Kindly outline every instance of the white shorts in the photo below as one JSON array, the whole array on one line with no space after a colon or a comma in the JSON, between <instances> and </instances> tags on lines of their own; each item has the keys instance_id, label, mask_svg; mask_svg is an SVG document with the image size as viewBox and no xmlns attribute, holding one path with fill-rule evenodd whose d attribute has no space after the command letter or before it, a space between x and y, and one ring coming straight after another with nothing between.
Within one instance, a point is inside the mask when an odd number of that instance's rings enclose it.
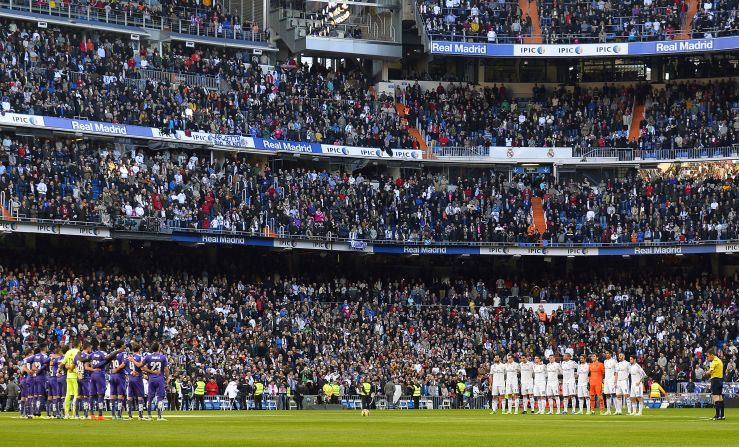
<instances>
[{"instance_id":1,"label":"white shorts","mask_svg":"<svg viewBox=\"0 0 739 447\"><path fill-rule=\"evenodd\" d=\"M535 388L533 382L522 382L521 385L521 394L524 395L530 395L534 394L534 390Z\"/></svg>"},{"instance_id":2,"label":"white shorts","mask_svg":"<svg viewBox=\"0 0 739 447\"><path fill-rule=\"evenodd\" d=\"M494 384L491 389L492 395L495 396L503 396L506 394L505 390L505 386L502 384Z\"/></svg>"},{"instance_id":3,"label":"white shorts","mask_svg":"<svg viewBox=\"0 0 739 447\"><path fill-rule=\"evenodd\" d=\"M643 385L642 383L638 383L631 386L630 393L629 392L630 398L642 398L643 396Z\"/></svg>"},{"instance_id":4,"label":"white shorts","mask_svg":"<svg viewBox=\"0 0 739 447\"><path fill-rule=\"evenodd\" d=\"M605 381L604 384L604 389L603 391L605 395L613 394L617 393L616 388L617 390L615 381Z\"/></svg>"},{"instance_id":5,"label":"white shorts","mask_svg":"<svg viewBox=\"0 0 739 447\"><path fill-rule=\"evenodd\" d=\"M549 396L558 396L560 395L560 391L559 382L547 382L546 391L546 395Z\"/></svg>"},{"instance_id":6,"label":"white shorts","mask_svg":"<svg viewBox=\"0 0 739 447\"><path fill-rule=\"evenodd\" d=\"M518 394L519 392L519 387L517 382L506 382L506 386L505 388L506 394L510 395L513 394Z\"/></svg>"},{"instance_id":7,"label":"white shorts","mask_svg":"<svg viewBox=\"0 0 739 447\"><path fill-rule=\"evenodd\" d=\"M534 396L539 397L545 397L546 395L546 384L534 384L533 391Z\"/></svg>"},{"instance_id":8,"label":"white shorts","mask_svg":"<svg viewBox=\"0 0 739 447\"><path fill-rule=\"evenodd\" d=\"M578 384L577 389L577 396L580 398L589 398L589 391L588 384L587 382L583 384Z\"/></svg>"},{"instance_id":9,"label":"white shorts","mask_svg":"<svg viewBox=\"0 0 739 447\"><path fill-rule=\"evenodd\" d=\"M616 394L619 395L630 395L630 389L629 382L627 381L619 381L617 384L616 390Z\"/></svg>"},{"instance_id":10,"label":"white shorts","mask_svg":"<svg viewBox=\"0 0 739 447\"><path fill-rule=\"evenodd\" d=\"M565 396L572 396L576 394L576 386L575 382L563 382L562 387L562 395Z\"/></svg>"}]
</instances>

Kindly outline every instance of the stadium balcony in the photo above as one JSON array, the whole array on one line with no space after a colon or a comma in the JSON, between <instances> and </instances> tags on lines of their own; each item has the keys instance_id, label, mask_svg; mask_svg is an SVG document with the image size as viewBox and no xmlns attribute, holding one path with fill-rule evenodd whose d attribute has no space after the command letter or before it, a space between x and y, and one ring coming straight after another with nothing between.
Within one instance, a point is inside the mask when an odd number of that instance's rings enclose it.
<instances>
[{"instance_id":1,"label":"stadium balcony","mask_svg":"<svg viewBox=\"0 0 739 447\"><path fill-rule=\"evenodd\" d=\"M330 54L337 56L367 57L376 60L399 60L402 54L399 12L400 6L397 1L357 2L309 2L289 0L271 2L271 22L276 30L277 38L287 46L291 53Z\"/></svg>"},{"instance_id":2,"label":"stadium balcony","mask_svg":"<svg viewBox=\"0 0 739 447\"><path fill-rule=\"evenodd\" d=\"M178 6L171 9L167 15L160 7L152 9L145 7L133 11L119 3L100 3L91 4L86 2L31 0L27 2L12 0L0 0L0 12L4 17L25 20L36 20L41 23L81 27L90 27L104 31L144 36L157 40L168 41L195 42L208 45L228 45L234 47L260 49L266 51L276 51L271 46L269 33L262 30L256 22L239 23L236 17L216 13L211 9L201 9Z\"/></svg>"}]
</instances>

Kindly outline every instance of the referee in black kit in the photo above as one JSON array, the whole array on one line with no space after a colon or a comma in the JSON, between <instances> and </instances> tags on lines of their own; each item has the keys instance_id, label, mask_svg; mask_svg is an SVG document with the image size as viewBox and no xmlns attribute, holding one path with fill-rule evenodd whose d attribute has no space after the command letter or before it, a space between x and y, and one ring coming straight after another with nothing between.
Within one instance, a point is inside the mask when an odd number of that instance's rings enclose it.
<instances>
[{"instance_id":1,"label":"referee in black kit","mask_svg":"<svg viewBox=\"0 0 739 447\"><path fill-rule=\"evenodd\" d=\"M711 392L711 396L715 409L715 416L711 420L725 420L724 413L723 388L723 372L724 368L722 360L717 356L715 348L710 348L707 352L706 358L711 362L707 373L710 378Z\"/></svg>"}]
</instances>

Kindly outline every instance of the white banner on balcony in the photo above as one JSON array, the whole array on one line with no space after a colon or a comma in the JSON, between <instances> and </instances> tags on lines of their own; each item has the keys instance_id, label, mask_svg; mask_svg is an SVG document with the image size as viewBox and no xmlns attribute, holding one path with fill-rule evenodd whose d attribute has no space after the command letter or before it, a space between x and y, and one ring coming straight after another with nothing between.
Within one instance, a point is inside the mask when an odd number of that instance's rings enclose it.
<instances>
[{"instance_id":1,"label":"white banner on balcony","mask_svg":"<svg viewBox=\"0 0 739 447\"><path fill-rule=\"evenodd\" d=\"M501 160L520 162L552 163L562 161L570 162L573 158L572 149L568 147L498 147L490 147L490 158Z\"/></svg>"}]
</instances>

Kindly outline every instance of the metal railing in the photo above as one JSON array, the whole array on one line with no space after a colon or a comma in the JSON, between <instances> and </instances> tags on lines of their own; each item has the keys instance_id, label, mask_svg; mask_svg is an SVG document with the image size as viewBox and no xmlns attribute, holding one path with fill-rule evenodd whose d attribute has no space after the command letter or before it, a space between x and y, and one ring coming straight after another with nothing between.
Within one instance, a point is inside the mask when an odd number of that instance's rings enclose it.
<instances>
[{"instance_id":1,"label":"metal railing","mask_svg":"<svg viewBox=\"0 0 739 447\"><path fill-rule=\"evenodd\" d=\"M502 242L456 241L423 241L386 239L344 238L331 235L326 236L320 235L308 236L301 234L291 234L285 226L278 224L274 217L266 216L260 217L260 228L255 231L221 230L194 228L186 221L174 220L170 222L163 218L151 217L140 218L119 216L113 219L105 214L90 216L88 221L76 221L57 219L35 219L22 215L14 216L14 221L19 222L50 224L60 224L74 226L106 226L118 231L137 233L167 234L178 233L184 234L275 239L264 229L268 229L278 238L296 241L344 243L349 244L359 242L376 245L399 245L423 247L427 246L444 247L535 248L544 246L542 243L535 243L515 241ZM721 244L738 244L739 239L718 239L681 242L677 241L629 242L624 243L602 242L565 243L549 242L545 245L548 248L610 248L628 248L710 246Z\"/></svg>"},{"instance_id":2,"label":"metal railing","mask_svg":"<svg viewBox=\"0 0 739 447\"><path fill-rule=\"evenodd\" d=\"M388 42L395 42L397 37L394 25L385 20L373 18L371 14L352 15L349 22L345 23L331 25L328 29L323 30L329 34L323 34L316 31L321 25L325 25L324 21L318 18L313 18L314 14L299 10L284 8L278 8L278 16L280 20L287 21L288 27L294 28L305 29L305 36L333 38L352 38L352 31L356 29L360 30L361 36L356 39L361 40L372 40Z\"/></svg>"},{"instance_id":3,"label":"metal railing","mask_svg":"<svg viewBox=\"0 0 739 447\"><path fill-rule=\"evenodd\" d=\"M739 145L724 147L690 148L654 149L612 148L587 148L575 147L572 151L573 157L577 157L586 161L590 158L608 158L620 161L649 160L684 160L735 159L739 158Z\"/></svg>"},{"instance_id":4,"label":"metal railing","mask_svg":"<svg viewBox=\"0 0 739 447\"><path fill-rule=\"evenodd\" d=\"M221 90L222 85L220 77L191 73L171 72L159 70L147 69L140 69L136 71L138 72L143 80L147 80L159 82L165 82L175 84L184 84L190 86L197 86L212 90Z\"/></svg>"},{"instance_id":5,"label":"metal railing","mask_svg":"<svg viewBox=\"0 0 739 447\"><path fill-rule=\"evenodd\" d=\"M173 32L198 36L241 41L266 42L269 36L264 32L254 32L250 29L242 30L237 27L229 26L224 29L222 24L216 25L208 19L208 10L180 8L180 13L191 16L205 16L201 22L186 18L164 16L154 12L122 11L106 7L99 8L91 5L72 2L66 4L62 1L14 0L0 0L0 8L75 20L80 20L105 24Z\"/></svg>"},{"instance_id":6,"label":"metal railing","mask_svg":"<svg viewBox=\"0 0 739 447\"><path fill-rule=\"evenodd\" d=\"M454 147L435 146L431 148L433 155L439 158L490 158L490 147L486 146Z\"/></svg>"}]
</instances>

